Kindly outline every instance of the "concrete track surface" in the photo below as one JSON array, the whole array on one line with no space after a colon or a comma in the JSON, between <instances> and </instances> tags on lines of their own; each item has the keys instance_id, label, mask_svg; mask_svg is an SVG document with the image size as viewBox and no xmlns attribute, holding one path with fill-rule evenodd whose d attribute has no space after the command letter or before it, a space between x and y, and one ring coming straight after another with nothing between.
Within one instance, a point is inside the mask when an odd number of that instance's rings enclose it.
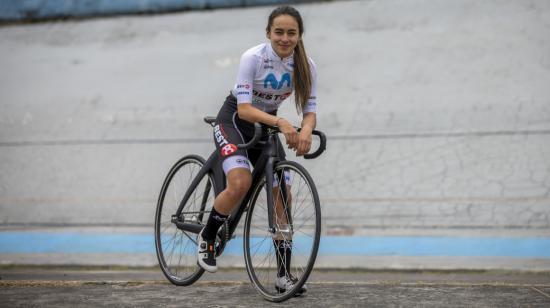
<instances>
[{"instance_id":1,"label":"concrete track surface","mask_svg":"<svg viewBox=\"0 0 550 308\"><path fill-rule=\"evenodd\" d=\"M191 287L177 287L169 284L157 269L101 268L77 268L5 267L0 270L0 300L5 307L200 307L365 307L548 307L550 303L550 274L546 272L533 273L525 272L485 271L474 272L446 271L429 272L415 271L314 271L309 281L307 294L278 304L267 302L259 295L250 283L244 269L227 271L205 275Z\"/></svg>"}]
</instances>

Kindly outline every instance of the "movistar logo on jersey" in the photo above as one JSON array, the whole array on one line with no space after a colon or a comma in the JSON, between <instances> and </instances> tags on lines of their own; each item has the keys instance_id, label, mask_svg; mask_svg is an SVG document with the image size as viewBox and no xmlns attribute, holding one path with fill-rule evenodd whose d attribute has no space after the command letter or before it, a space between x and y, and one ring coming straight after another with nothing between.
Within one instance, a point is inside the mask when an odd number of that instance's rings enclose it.
<instances>
[{"instance_id":1,"label":"movistar logo on jersey","mask_svg":"<svg viewBox=\"0 0 550 308\"><path fill-rule=\"evenodd\" d=\"M268 83L272 89L281 89L286 82L288 88L291 86L291 75L288 73L286 73L281 76L281 80L277 80L277 79L273 73L271 73L265 78L264 83L264 88L268 88Z\"/></svg>"}]
</instances>

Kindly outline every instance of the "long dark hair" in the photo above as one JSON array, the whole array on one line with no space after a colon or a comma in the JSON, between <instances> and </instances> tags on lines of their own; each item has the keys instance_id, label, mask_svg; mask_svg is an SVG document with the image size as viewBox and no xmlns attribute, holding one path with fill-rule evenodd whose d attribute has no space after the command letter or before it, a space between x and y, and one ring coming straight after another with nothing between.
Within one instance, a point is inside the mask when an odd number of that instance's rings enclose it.
<instances>
[{"instance_id":1,"label":"long dark hair","mask_svg":"<svg viewBox=\"0 0 550 308\"><path fill-rule=\"evenodd\" d=\"M288 15L294 18L298 24L300 40L295 48L293 57L294 61L294 68L292 81L295 93L295 99L296 107L299 114L303 111L311 94L311 88L312 84L311 71L302 38L304 31L304 27L302 18L299 12L294 8L290 6L281 6L272 11L269 17L266 29L267 33L270 33L273 22L276 17L283 15Z\"/></svg>"}]
</instances>

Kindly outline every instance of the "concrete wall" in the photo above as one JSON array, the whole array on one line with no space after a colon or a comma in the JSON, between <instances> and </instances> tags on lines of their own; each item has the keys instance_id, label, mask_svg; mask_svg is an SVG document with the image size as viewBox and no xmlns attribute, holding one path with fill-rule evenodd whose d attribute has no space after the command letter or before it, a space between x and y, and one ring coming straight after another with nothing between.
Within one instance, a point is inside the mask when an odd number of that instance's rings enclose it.
<instances>
[{"instance_id":1,"label":"concrete wall","mask_svg":"<svg viewBox=\"0 0 550 308\"><path fill-rule=\"evenodd\" d=\"M35 20L76 17L85 17L124 14L151 13L158 13L187 10L239 7L284 3L312 2L312 0L96 0L92 1L86 0L0 0L0 21Z\"/></svg>"},{"instance_id":2,"label":"concrete wall","mask_svg":"<svg viewBox=\"0 0 550 308\"><path fill-rule=\"evenodd\" d=\"M330 137L327 153L317 161L305 161L317 178L326 209L326 223L350 227L479 228L550 228L550 101L549 2L535 0L533 7L515 1L481 4L463 0L452 4L418 0L406 7L398 2L366 1L308 5L301 7L306 20L306 45L319 67L319 125ZM268 7L242 10L195 12L165 16L122 18L0 28L1 80L0 153L2 222L9 223L41 222L45 223L150 224L159 185L170 164L184 153L197 152L206 156L212 147L209 127L202 122L203 115L216 113L234 79L241 51L265 40L263 30ZM299 123L291 101L282 107L282 114ZM334 11L347 19L330 19ZM77 206L81 215L73 215Z\"/></svg>"}]
</instances>

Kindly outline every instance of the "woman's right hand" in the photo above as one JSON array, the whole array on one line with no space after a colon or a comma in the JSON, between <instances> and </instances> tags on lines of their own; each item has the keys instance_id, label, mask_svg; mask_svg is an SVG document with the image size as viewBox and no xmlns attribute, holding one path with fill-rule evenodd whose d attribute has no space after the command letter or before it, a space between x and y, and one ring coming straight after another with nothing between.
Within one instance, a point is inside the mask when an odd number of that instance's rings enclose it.
<instances>
[{"instance_id":1,"label":"woman's right hand","mask_svg":"<svg viewBox=\"0 0 550 308\"><path fill-rule=\"evenodd\" d=\"M286 140L286 144L287 144L289 149L297 149L298 143L298 135L297 131L290 122L289 123L286 119L280 118L277 123L277 125L282 133L284 134Z\"/></svg>"}]
</instances>

